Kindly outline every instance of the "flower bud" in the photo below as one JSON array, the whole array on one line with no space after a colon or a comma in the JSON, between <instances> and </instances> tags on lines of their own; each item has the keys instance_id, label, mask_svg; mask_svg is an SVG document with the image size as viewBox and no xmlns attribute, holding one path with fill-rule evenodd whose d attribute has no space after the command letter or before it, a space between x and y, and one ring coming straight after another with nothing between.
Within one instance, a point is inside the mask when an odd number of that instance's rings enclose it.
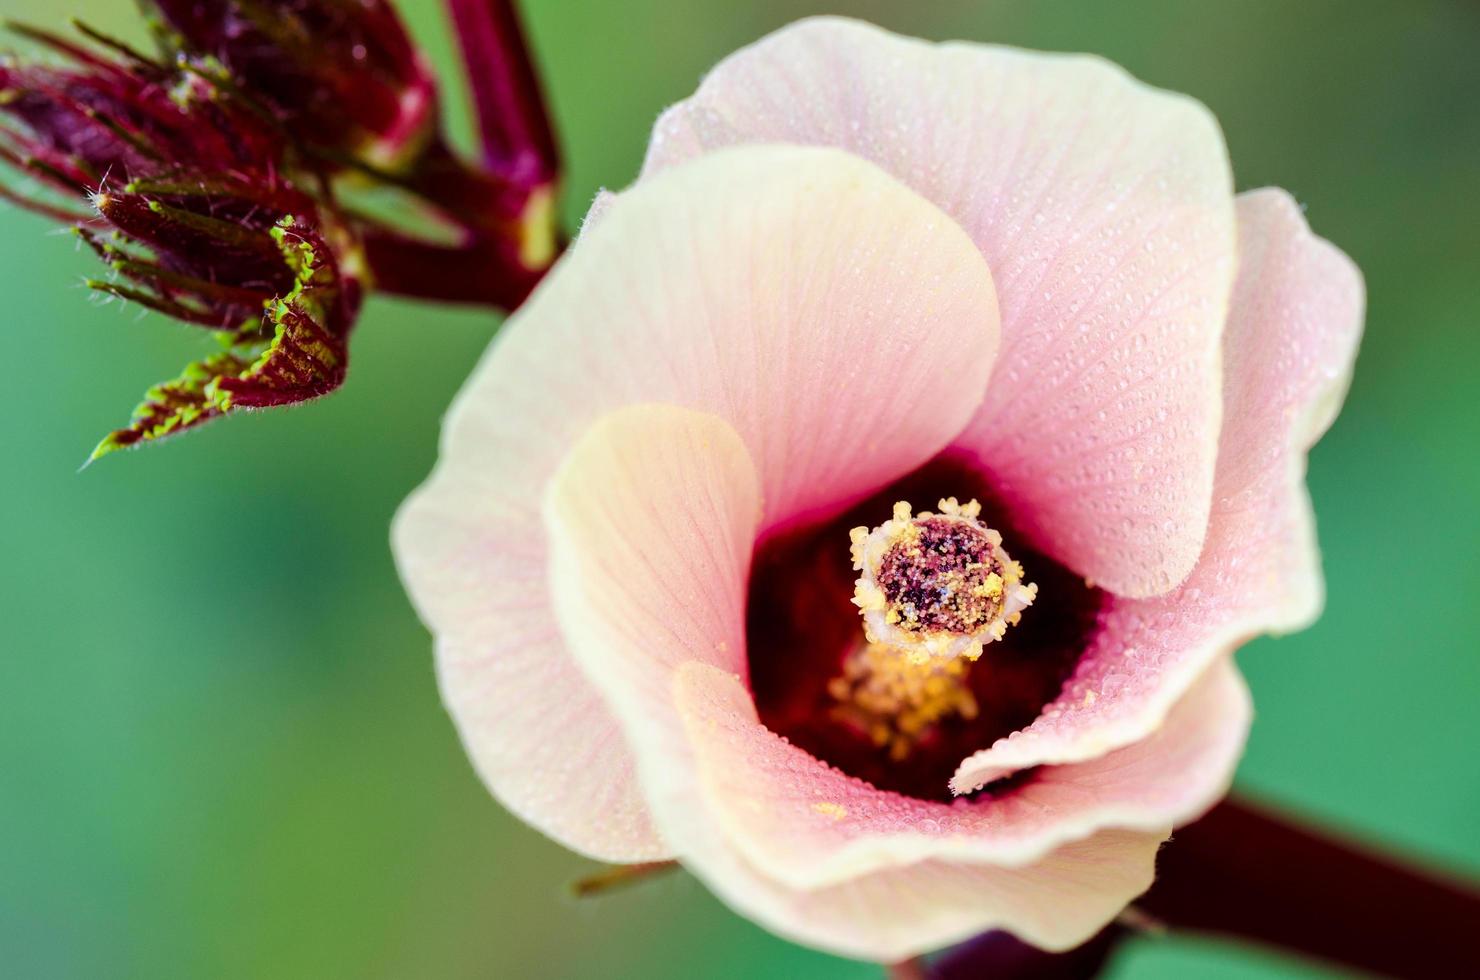
<instances>
[{"instance_id":1,"label":"flower bud","mask_svg":"<svg viewBox=\"0 0 1480 980\"><path fill-rule=\"evenodd\" d=\"M347 358L346 342L361 299L360 246L331 207L293 184L280 128L199 72L160 65L130 53L128 61L112 61L35 30L26 32L69 58L64 68L13 60L0 64L0 109L16 125L0 129L0 157L40 180L48 189L91 204L90 213L8 192L8 196L41 213L76 223L76 233L107 265L110 276L87 281L91 289L214 331L223 350L188 366L178 378L150 389L129 425L102 440L92 459L118 448L180 432L237 409L283 405L323 395L343 382Z\"/></svg>"},{"instance_id":2,"label":"flower bud","mask_svg":"<svg viewBox=\"0 0 1480 980\"><path fill-rule=\"evenodd\" d=\"M190 365L180 377L150 390L130 425L106 438L93 455L172 434L233 410L288 404L331 392L344 378L348 340L370 272L383 291L512 308L522 300L560 251L553 204L558 166L529 60L510 12L494 10L470 51L483 54L474 93L489 150L480 166L455 154L438 129L435 85L427 66L387 0L142 0L153 13L163 57L143 53L77 25L105 54L36 29L13 28L62 56L54 66L10 58L0 66L0 158L54 195L24 195L0 184L0 196L76 228L79 236L106 264L110 274L87 282L96 291L216 332L225 351ZM367 178L422 205L417 215L441 224L435 235L353 198ZM483 24L462 4L458 24Z\"/></svg>"},{"instance_id":3,"label":"flower bud","mask_svg":"<svg viewBox=\"0 0 1480 980\"><path fill-rule=\"evenodd\" d=\"M427 204L458 241L455 251L442 251L381 221L363 225L384 286L392 291L460 298L467 288L437 276L407 281L401 270L430 255L433 268L460 260L496 270L499 288L475 296L506 308L516 305L552 262L560 247L554 205L559 159L520 29L507 2L453 3L451 13L468 57L471 89L485 148L482 166L471 165L450 147L439 127L435 77L388 0L151 0L165 47L187 65L263 107L314 166L329 173L341 167L358 169L383 186L393 186Z\"/></svg>"},{"instance_id":4,"label":"flower bud","mask_svg":"<svg viewBox=\"0 0 1480 980\"><path fill-rule=\"evenodd\" d=\"M276 129L227 98L209 80L190 72L179 73L145 62L128 66L88 54L64 42L31 32L76 53L77 63L67 67L51 67L11 58L0 60L0 110L21 126L0 131L5 159L27 170L57 190L72 194L96 187L106 178L124 179L185 169L204 172L272 169L280 165L285 145Z\"/></svg>"},{"instance_id":5,"label":"flower bud","mask_svg":"<svg viewBox=\"0 0 1480 980\"><path fill-rule=\"evenodd\" d=\"M387 0L222 0L206 4L197 0L150 0L169 43L208 74L214 66L221 76L266 106L299 142L332 158L346 158L381 169L397 170L426 145L436 131L437 101L434 77Z\"/></svg>"},{"instance_id":6,"label":"flower bud","mask_svg":"<svg viewBox=\"0 0 1480 980\"><path fill-rule=\"evenodd\" d=\"M89 282L94 289L215 330L224 351L188 366L179 378L150 390L128 425L105 438L93 452L93 460L116 449L174 434L237 409L267 408L309 400L331 392L343 382L347 365L347 340L362 299L354 245L330 246L338 224L310 209L298 214L255 209L252 198L210 194L193 201L184 195L153 196L136 191L95 195L97 211L117 229L107 240L84 228L79 232L114 270L117 280Z\"/></svg>"}]
</instances>

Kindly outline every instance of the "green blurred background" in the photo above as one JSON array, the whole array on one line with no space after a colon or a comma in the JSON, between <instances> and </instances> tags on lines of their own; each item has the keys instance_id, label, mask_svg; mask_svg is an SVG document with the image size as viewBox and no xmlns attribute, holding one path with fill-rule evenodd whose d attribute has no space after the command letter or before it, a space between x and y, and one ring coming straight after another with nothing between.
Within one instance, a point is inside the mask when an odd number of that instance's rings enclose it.
<instances>
[{"instance_id":1,"label":"green blurred background","mask_svg":"<svg viewBox=\"0 0 1480 980\"><path fill-rule=\"evenodd\" d=\"M385 532L394 507L431 467L439 416L498 325L490 315L374 299L357 334L351 380L340 394L307 408L236 419L165 446L110 458L81 475L76 469L99 436L123 421L146 385L172 375L206 343L191 329L90 300L78 283L92 262L38 219L0 210L0 267L8 341L0 366L4 587L0 589L0 974L16 978L91 977L878 977L876 968L793 948L732 914L684 875L579 903L565 885L593 868L506 815L474 778L435 695L429 644L394 575ZM1480 875L1480 602L1480 330L1480 11L1469 2L1049 3L696 3L691 0L532 2L524 4L570 164L565 213L573 227L596 189L632 179L653 118L725 53L807 12L854 13L906 33L1103 53L1152 83L1197 95L1223 120L1240 188L1282 184L1307 204L1312 226L1354 255L1371 291L1367 337L1347 410L1310 461L1331 597L1322 623L1296 638L1254 643L1242 656L1259 712L1239 787L1438 866ZM1214 942L1175 938L1132 945L1114 964L1116 977L1320 976L1312 967ZM136 29L124 0L0 0L0 13L57 24L73 12L120 33ZM451 80L457 78L448 29L435 0L403 0L402 7ZM450 108L466 106L456 79Z\"/></svg>"}]
</instances>

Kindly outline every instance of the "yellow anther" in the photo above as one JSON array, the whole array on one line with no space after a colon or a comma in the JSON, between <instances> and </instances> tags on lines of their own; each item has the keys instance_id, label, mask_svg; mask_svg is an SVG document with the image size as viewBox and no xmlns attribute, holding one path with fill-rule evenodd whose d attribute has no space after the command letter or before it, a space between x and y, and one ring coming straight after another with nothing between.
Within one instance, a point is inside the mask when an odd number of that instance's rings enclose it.
<instances>
[{"instance_id":1,"label":"yellow anther","mask_svg":"<svg viewBox=\"0 0 1480 980\"><path fill-rule=\"evenodd\" d=\"M892 759L906 758L920 739L944 720L954 717L969 719L977 715L977 704L968 684L967 662L953 659L920 658L880 644L862 646L844 662L842 675L829 682L828 691L836 702L833 716L857 728L878 748L887 748Z\"/></svg>"}]
</instances>

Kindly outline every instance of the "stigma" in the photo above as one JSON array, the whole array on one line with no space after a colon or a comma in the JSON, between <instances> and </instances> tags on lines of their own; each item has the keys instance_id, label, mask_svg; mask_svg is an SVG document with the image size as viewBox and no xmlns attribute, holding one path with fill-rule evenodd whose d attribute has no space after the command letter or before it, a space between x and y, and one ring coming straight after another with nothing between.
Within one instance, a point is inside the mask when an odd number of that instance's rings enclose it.
<instances>
[{"instance_id":1,"label":"stigma","mask_svg":"<svg viewBox=\"0 0 1480 980\"><path fill-rule=\"evenodd\" d=\"M1038 587L1024 581L1024 569L1003 550L1001 535L980 520L981 505L974 499L963 505L953 497L939 501L939 512L913 513L909 502L896 502L891 519L872 529L858 526L850 532L853 566L859 572L853 600L863 616L865 640L914 665L978 659L985 645L1001 639L1036 597Z\"/></svg>"}]
</instances>

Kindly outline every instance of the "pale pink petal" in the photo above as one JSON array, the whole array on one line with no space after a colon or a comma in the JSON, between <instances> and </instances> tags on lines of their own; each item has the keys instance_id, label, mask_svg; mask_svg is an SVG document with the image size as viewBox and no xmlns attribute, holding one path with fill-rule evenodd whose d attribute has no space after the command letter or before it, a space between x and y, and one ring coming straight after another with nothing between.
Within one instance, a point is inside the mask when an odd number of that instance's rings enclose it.
<instances>
[{"instance_id":1,"label":"pale pink petal","mask_svg":"<svg viewBox=\"0 0 1480 980\"><path fill-rule=\"evenodd\" d=\"M843 955L889 963L935 950L992 929L1002 929L1039 948L1058 952L1078 946L1100 930L1152 884L1155 853L1170 833L1108 830L1063 847L1033 865L1017 868L932 861L865 875L842 884L810 891L788 889L752 872L731 852L716 852L713 862L692 866L709 887L733 907L782 936Z\"/></svg>"},{"instance_id":2,"label":"pale pink petal","mask_svg":"<svg viewBox=\"0 0 1480 980\"><path fill-rule=\"evenodd\" d=\"M932 861L866 875L842 884L813 891L787 890L758 875L743 876L744 867L733 854L723 854L714 864L696 867L696 872L725 902L778 934L846 956L890 963L960 942L985 931L1002 929L1043 950L1060 951L1077 947L1099 931L1152 884L1155 854L1169 833L1108 830L1066 846L1033 865L1017 868Z\"/></svg>"},{"instance_id":3,"label":"pale pink petal","mask_svg":"<svg viewBox=\"0 0 1480 980\"><path fill-rule=\"evenodd\" d=\"M932 859L1019 866L1038 861L1060 846L1109 827L1155 832L1198 816L1227 789L1252 717L1247 689L1229 657L1221 659L1182 699L1157 731L1135 744L1082 763L1042 769L1028 784L997 799L930 802L883 791L833 769L767 730L758 720L748 693L740 686L708 682L679 698L698 773L668 771L674 778L699 779L727 839L758 872L795 888L816 888L840 883L865 873Z\"/></svg>"},{"instance_id":4,"label":"pale pink petal","mask_svg":"<svg viewBox=\"0 0 1480 980\"><path fill-rule=\"evenodd\" d=\"M1035 863L1015 867L936 858L890 866L813 889L791 887L753 866L714 820L683 818L713 806L699 780L685 778L684 739L671 739L666 772L655 761L650 785L662 796L656 813L691 870L728 904L783 936L844 955L889 962L933 950L990 929L1004 929L1040 948L1059 950L1073 947L1091 937L1152 883L1154 854L1170 832L1170 825L1152 831L1106 830L1062 846ZM733 677L711 667L691 663L680 670L678 700L686 714L702 714L745 695Z\"/></svg>"},{"instance_id":5,"label":"pale pink petal","mask_svg":"<svg viewBox=\"0 0 1480 980\"><path fill-rule=\"evenodd\" d=\"M582 220L580 231L582 236L597 224L607 212L612 204L616 199L617 195L608 189L603 188L598 190L586 214Z\"/></svg>"},{"instance_id":6,"label":"pale pink petal","mask_svg":"<svg viewBox=\"0 0 1480 980\"><path fill-rule=\"evenodd\" d=\"M951 942L986 928L1003 927L1047 948L1067 948L1093 933L1150 883L1154 850L1170 831L1169 822L1148 832L1109 831L1045 854L1030 866L1010 868L910 858L882 871L860 866L855 874L822 888L796 889L754 864L730 831L732 798L714 792L709 756L716 741L741 736L733 763L751 768L750 792L764 806L777 789L764 761L745 757L756 738L766 739L742 680L744 583L760 508L759 483L751 455L735 430L715 415L667 406L633 406L605 416L581 439L552 483L547 503L552 600L572 653L613 706L637 755L639 771L661 833L681 858L725 900L783 935L849 955L890 960ZM806 806L798 816L833 826L833 816ZM809 772L821 765L803 754L796 762Z\"/></svg>"},{"instance_id":7,"label":"pale pink petal","mask_svg":"<svg viewBox=\"0 0 1480 980\"><path fill-rule=\"evenodd\" d=\"M616 706L618 717L673 712L673 675L682 663L699 662L736 676L745 671L744 607L750 558L761 519L762 489L752 457L738 431L717 415L663 404L625 406L599 419L580 439L550 483L546 502L551 590L554 608L575 658Z\"/></svg>"},{"instance_id":8,"label":"pale pink petal","mask_svg":"<svg viewBox=\"0 0 1480 980\"><path fill-rule=\"evenodd\" d=\"M1304 484L1305 454L1332 421L1348 385L1363 316L1364 294L1360 273L1343 253L1311 233L1297 204L1283 191L1260 190L1239 197L1241 269L1224 346L1226 411L1207 549L1190 579L1169 595L1150 600L1117 600L1063 695L1030 726L966 760L953 779L953 788L964 793L1019 768L1087 759L1145 737L1212 659L1261 632L1301 629L1317 616L1323 599L1313 517Z\"/></svg>"},{"instance_id":9,"label":"pale pink petal","mask_svg":"<svg viewBox=\"0 0 1480 980\"><path fill-rule=\"evenodd\" d=\"M861 23L829 18L799 22L729 57L711 72L695 95L666 112L655 131L644 173L735 143L776 141L837 146L872 160L931 199L965 228L986 256L996 281L1002 314L1003 348L982 409L960 442L981 460L1040 546L1070 567L1123 596L1163 594L1192 571L1206 532L1219 421L1218 346L1234 272L1233 185L1219 128L1200 103L1144 86L1104 60L962 43L935 45L899 37Z\"/></svg>"},{"instance_id":10,"label":"pale pink petal","mask_svg":"<svg viewBox=\"0 0 1480 980\"><path fill-rule=\"evenodd\" d=\"M439 688L466 751L482 781L512 813L572 849L601 861L633 862L671 858L671 848L658 836L635 776L634 764L623 735L605 702L570 663L553 623L546 630L516 619L507 632L489 633L490 639L438 637L435 648Z\"/></svg>"},{"instance_id":11,"label":"pale pink petal","mask_svg":"<svg viewBox=\"0 0 1480 980\"><path fill-rule=\"evenodd\" d=\"M969 239L932 205L864 160L824 148L751 147L710 156L602 203L602 214L507 326L455 402L444 427L439 467L398 514L393 537L400 571L421 615L437 635L442 690L471 757L494 792L519 816L577 850L612 860L646 860L668 850L651 829L632 779L632 756L604 704L569 658L549 608L546 538L539 513L547 482L573 443L601 414L636 402L667 402L713 412L738 430L758 468L768 524L846 504L926 460L953 439L979 402L997 343L997 317L990 273Z\"/></svg>"}]
</instances>

